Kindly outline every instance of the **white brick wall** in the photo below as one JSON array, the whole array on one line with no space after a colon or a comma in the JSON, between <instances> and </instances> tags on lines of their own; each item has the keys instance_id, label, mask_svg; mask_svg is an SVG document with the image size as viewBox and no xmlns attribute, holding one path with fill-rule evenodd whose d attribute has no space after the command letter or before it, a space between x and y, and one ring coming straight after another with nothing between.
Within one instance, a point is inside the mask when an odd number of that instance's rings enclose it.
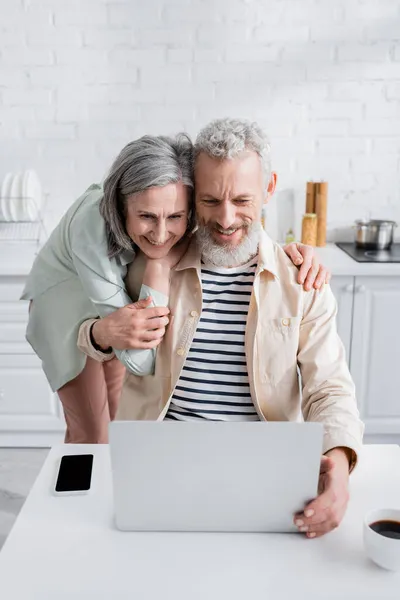
<instances>
[{"instance_id":1,"label":"white brick wall","mask_svg":"<svg viewBox=\"0 0 400 600\"><path fill-rule=\"evenodd\" d=\"M229 115L257 119L269 133L272 141L274 167L279 173L279 189L294 189L298 219L304 207L305 180L324 178L330 182L329 229L350 224L354 218L367 214L400 220L400 0L151 0L67 0L0 0L0 179L9 171L32 166L40 173L45 189L51 226L85 187L103 176L115 154L130 140L144 133L170 133L184 129L193 135L211 118Z\"/></svg>"}]
</instances>

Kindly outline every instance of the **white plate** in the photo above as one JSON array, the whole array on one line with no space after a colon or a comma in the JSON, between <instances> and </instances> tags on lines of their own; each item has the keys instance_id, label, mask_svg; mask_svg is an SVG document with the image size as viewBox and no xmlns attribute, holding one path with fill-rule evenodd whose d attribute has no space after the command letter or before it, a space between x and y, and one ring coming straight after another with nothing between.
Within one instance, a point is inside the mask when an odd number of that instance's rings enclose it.
<instances>
[{"instance_id":1,"label":"white plate","mask_svg":"<svg viewBox=\"0 0 400 600\"><path fill-rule=\"evenodd\" d=\"M33 221L38 220L42 202L42 190L40 182L36 172L32 170L28 170L23 174L22 191L22 195L24 198L24 209L28 218Z\"/></svg>"},{"instance_id":2,"label":"white plate","mask_svg":"<svg viewBox=\"0 0 400 600\"><path fill-rule=\"evenodd\" d=\"M15 174L11 185L9 201L9 210L11 217L11 221L17 221L20 219L21 207L21 174Z\"/></svg>"},{"instance_id":3,"label":"white plate","mask_svg":"<svg viewBox=\"0 0 400 600\"><path fill-rule=\"evenodd\" d=\"M1 216L2 220L7 221L11 221L11 216L8 209L8 202L10 187L14 175L10 172L6 174L1 187L1 199L0 197L1 202L0 206L1 210Z\"/></svg>"}]
</instances>

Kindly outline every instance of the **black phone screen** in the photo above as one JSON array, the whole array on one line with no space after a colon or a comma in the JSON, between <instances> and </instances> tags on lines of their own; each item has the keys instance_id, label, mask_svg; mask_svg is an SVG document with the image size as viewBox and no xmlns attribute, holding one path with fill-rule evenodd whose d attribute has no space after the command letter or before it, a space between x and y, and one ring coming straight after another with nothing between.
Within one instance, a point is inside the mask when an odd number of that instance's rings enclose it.
<instances>
[{"instance_id":1,"label":"black phone screen","mask_svg":"<svg viewBox=\"0 0 400 600\"><path fill-rule=\"evenodd\" d=\"M62 457L61 461L55 489L58 492L81 491L86 491L90 489L93 461L93 454L85 454L83 455L66 455Z\"/></svg>"}]
</instances>

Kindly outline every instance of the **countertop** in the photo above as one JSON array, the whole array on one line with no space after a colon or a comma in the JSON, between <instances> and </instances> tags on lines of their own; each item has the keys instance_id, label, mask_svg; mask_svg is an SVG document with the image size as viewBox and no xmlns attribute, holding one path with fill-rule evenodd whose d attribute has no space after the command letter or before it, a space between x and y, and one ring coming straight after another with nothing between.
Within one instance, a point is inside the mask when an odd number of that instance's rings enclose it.
<instances>
[{"instance_id":1,"label":"countertop","mask_svg":"<svg viewBox=\"0 0 400 600\"><path fill-rule=\"evenodd\" d=\"M352 258L334 244L327 244L326 247L316 249L317 254L323 264L332 270L332 276L400 276L400 263L359 263Z\"/></svg>"},{"instance_id":2,"label":"countertop","mask_svg":"<svg viewBox=\"0 0 400 600\"><path fill-rule=\"evenodd\" d=\"M400 263L359 263L354 260L334 244L329 244L323 248L317 248L316 251L322 263L331 269L333 276L400 276ZM0 275L5 276L23 276L28 274L31 268L34 259L39 248L38 244L33 242L0 242Z\"/></svg>"},{"instance_id":3,"label":"countertop","mask_svg":"<svg viewBox=\"0 0 400 600\"><path fill-rule=\"evenodd\" d=\"M397 505L399 501L400 481L392 475L400 470L400 451L397 445L372 445L362 447L359 463L351 478L350 502L345 516L339 528L323 537L312 541L299 534L170 533L120 532L115 527L109 446L69 444L52 448L38 477L0 554L0 576L2 596L8 600L65 600L71 598L75 600L124 600L135 598L142 600L221 600L265 599L328 600L399 600L400 573L384 571L367 558L363 545L363 522L365 514L373 509ZM64 454L83 453L94 453L93 482L91 493L80 496L57 497L52 494L59 459Z\"/></svg>"}]
</instances>

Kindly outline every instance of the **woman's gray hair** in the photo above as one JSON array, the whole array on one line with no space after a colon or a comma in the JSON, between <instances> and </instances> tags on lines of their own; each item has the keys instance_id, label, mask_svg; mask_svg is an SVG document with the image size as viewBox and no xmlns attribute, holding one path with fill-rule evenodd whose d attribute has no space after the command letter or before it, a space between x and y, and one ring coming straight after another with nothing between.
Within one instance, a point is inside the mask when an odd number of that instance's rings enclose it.
<instances>
[{"instance_id":1,"label":"woman's gray hair","mask_svg":"<svg viewBox=\"0 0 400 600\"><path fill-rule=\"evenodd\" d=\"M251 150L257 153L260 157L266 184L267 187L271 176L271 147L267 136L257 123L239 119L224 118L215 120L204 127L199 133L195 142L195 158L202 152L211 157L223 159L228 159L236 157L247 150Z\"/></svg>"},{"instance_id":2,"label":"woman's gray hair","mask_svg":"<svg viewBox=\"0 0 400 600\"><path fill-rule=\"evenodd\" d=\"M181 182L190 189L190 198L188 231L193 229L195 216L193 205L193 145L188 135L182 133L174 137L146 135L126 145L115 160L107 177L104 182L104 195L100 204L100 212L106 223L109 257L118 256L124 249L133 249L133 243L126 231L126 201L129 196L142 192L152 187L161 187L173 183Z\"/></svg>"}]
</instances>

